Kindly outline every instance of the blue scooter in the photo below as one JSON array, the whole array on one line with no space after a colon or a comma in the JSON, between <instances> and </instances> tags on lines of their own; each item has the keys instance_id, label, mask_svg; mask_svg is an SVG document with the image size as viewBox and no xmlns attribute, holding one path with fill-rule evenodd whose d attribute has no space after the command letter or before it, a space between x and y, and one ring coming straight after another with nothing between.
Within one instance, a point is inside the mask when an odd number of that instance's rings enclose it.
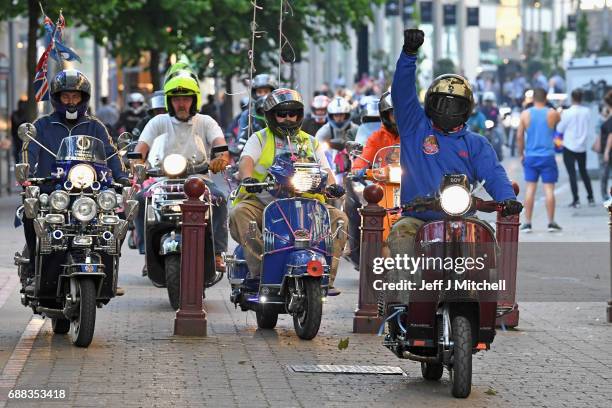
<instances>
[{"instance_id":1,"label":"blue scooter","mask_svg":"<svg viewBox=\"0 0 612 408\"><path fill-rule=\"evenodd\" d=\"M233 254L225 257L228 275L232 290L230 300L244 311L253 310L256 314L258 327L262 329L274 329L280 313L292 314L296 333L302 339L310 340L315 337L319 329L322 315L322 305L327 295L330 267L332 259L332 242L343 226L339 223L338 229L332 233L329 213L326 207L318 198L322 199L327 182L327 173L316 163L300 163L286 156L277 156L272 166L268 169L269 175L267 180L261 183L241 184L245 187L259 186L269 191L277 199L265 207L263 214L263 252L261 276L254 278L250 276L244 256L244 249L240 244ZM261 234L255 221L251 221L250 233Z\"/></svg>"}]
</instances>

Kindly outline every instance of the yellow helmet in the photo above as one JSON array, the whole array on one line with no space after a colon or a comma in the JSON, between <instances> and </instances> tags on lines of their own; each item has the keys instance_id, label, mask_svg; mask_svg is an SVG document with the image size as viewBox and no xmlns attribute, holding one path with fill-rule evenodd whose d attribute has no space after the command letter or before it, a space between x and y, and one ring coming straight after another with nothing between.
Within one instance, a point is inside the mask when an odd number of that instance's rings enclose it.
<instances>
[{"instance_id":1,"label":"yellow helmet","mask_svg":"<svg viewBox=\"0 0 612 408\"><path fill-rule=\"evenodd\" d=\"M194 73L186 69L179 69L172 72L167 76L163 89L164 91L166 103L166 108L170 116L175 116L175 112L169 99L174 96L193 96L194 101L191 106L190 113L191 116L195 115L202 103L199 82Z\"/></svg>"}]
</instances>

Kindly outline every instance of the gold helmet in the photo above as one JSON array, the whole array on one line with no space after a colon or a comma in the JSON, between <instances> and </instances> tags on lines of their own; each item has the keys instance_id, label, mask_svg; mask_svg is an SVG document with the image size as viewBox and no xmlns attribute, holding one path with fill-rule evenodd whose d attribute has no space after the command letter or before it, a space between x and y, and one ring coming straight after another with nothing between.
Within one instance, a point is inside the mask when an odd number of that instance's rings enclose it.
<instances>
[{"instance_id":1,"label":"gold helmet","mask_svg":"<svg viewBox=\"0 0 612 408\"><path fill-rule=\"evenodd\" d=\"M425 98L425 111L428 117L432 120L433 124L441 129L445 132L449 132L465 123L468 119L471 113L474 102L472 90L468 80L461 76L454 74L446 74L438 77L433 81L426 93Z\"/></svg>"}]
</instances>

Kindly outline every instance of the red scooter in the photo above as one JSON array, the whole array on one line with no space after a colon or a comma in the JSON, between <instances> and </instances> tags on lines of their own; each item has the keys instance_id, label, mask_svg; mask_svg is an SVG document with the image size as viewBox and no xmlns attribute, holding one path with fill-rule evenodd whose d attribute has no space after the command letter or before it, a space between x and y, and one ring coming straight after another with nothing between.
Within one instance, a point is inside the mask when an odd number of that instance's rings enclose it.
<instances>
[{"instance_id":1,"label":"red scooter","mask_svg":"<svg viewBox=\"0 0 612 408\"><path fill-rule=\"evenodd\" d=\"M426 222L417 230L413 259L419 265L413 264L413 273L397 272L395 276L387 272L386 284L401 285L394 288L387 286L383 296L379 300L379 311L386 316L386 333L384 345L400 358L421 362L422 376L429 380L439 380L446 365L452 382L452 395L458 398L465 398L470 394L472 377L472 355L482 350L488 350L494 339L496 317L505 313L503 307L498 307L498 301L503 299L512 283L506 283L501 272L499 277L496 268L509 261L516 263L516 243L518 234L514 234L514 243L503 242L501 249L494 230L487 222L469 215L475 211L498 212L498 230L502 218L503 204L474 197L466 175L445 175L438 197L414 200L403 208L412 211L443 211L446 215L444 219ZM408 295L407 299L392 295L390 291L399 289ZM391 282L399 277L412 279L409 281ZM518 187L515 183L514 188L517 194Z\"/></svg>"}]
</instances>

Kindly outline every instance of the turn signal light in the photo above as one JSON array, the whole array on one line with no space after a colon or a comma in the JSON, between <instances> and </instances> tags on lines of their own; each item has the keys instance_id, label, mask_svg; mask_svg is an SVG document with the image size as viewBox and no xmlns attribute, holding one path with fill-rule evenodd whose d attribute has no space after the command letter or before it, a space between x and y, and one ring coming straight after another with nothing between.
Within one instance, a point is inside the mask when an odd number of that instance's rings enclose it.
<instances>
[{"instance_id":1,"label":"turn signal light","mask_svg":"<svg viewBox=\"0 0 612 408\"><path fill-rule=\"evenodd\" d=\"M312 260L307 263L306 270L308 274L309 275L313 277L321 277L323 273L323 266L321 262L316 260Z\"/></svg>"},{"instance_id":2,"label":"turn signal light","mask_svg":"<svg viewBox=\"0 0 612 408\"><path fill-rule=\"evenodd\" d=\"M425 345L425 340L414 340L413 342L413 346L418 347L424 347Z\"/></svg>"},{"instance_id":3,"label":"turn signal light","mask_svg":"<svg viewBox=\"0 0 612 408\"><path fill-rule=\"evenodd\" d=\"M482 342L477 344L476 349L481 350L486 350L487 348L487 344Z\"/></svg>"}]
</instances>

